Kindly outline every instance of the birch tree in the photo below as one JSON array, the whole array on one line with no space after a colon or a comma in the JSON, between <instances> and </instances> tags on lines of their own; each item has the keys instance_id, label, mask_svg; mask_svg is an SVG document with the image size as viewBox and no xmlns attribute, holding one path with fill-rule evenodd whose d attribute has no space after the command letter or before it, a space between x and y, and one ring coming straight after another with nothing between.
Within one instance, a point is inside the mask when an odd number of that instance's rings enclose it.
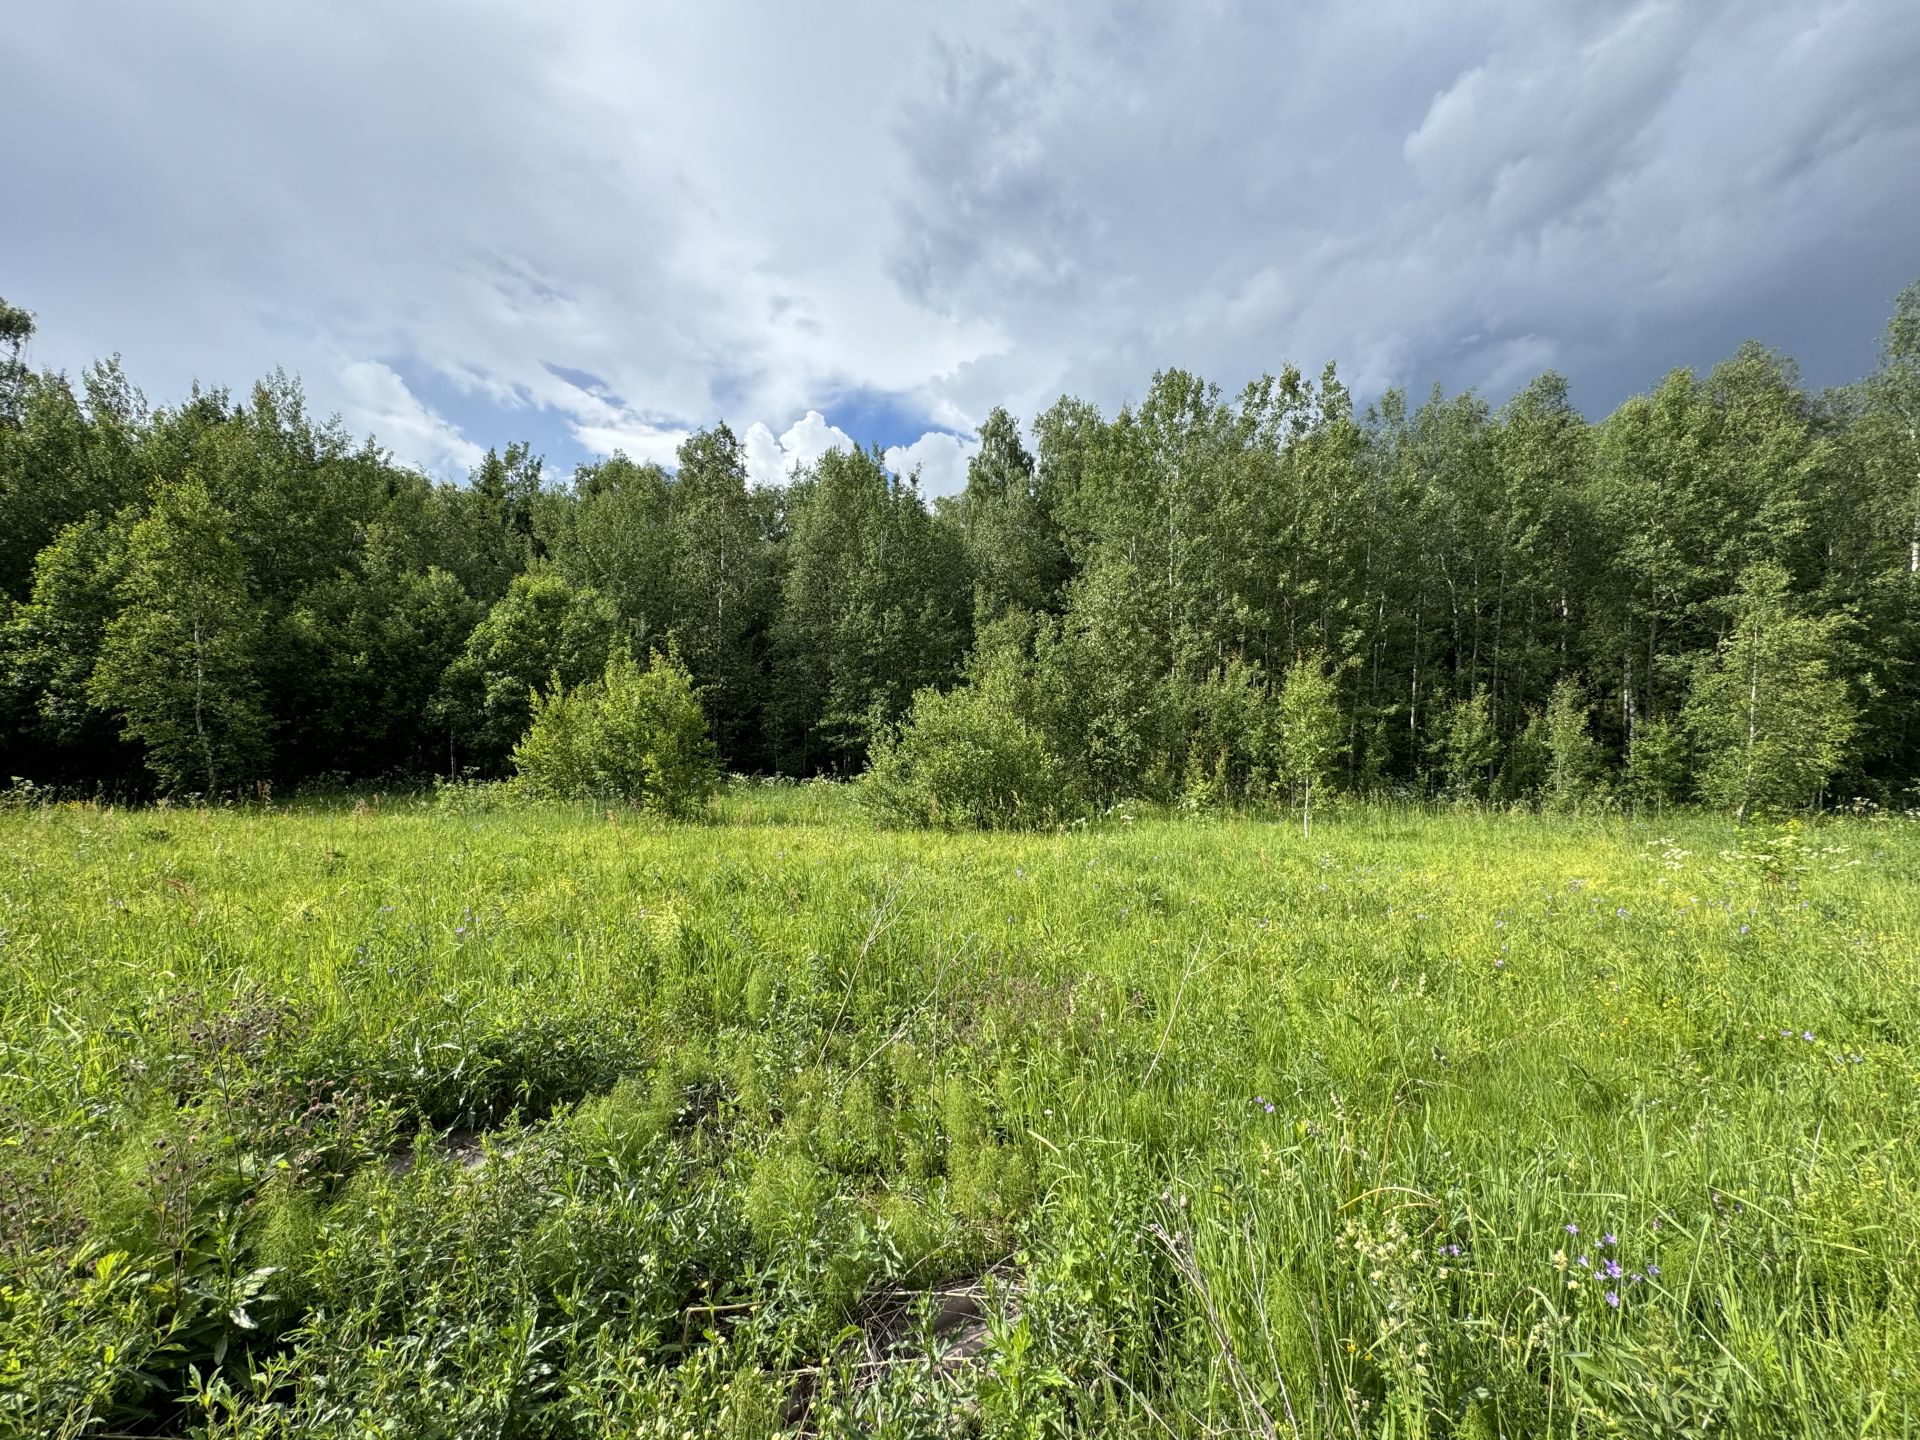
<instances>
[{"instance_id":1,"label":"birch tree","mask_svg":"<svg viewBox=\"0 0 1920 1440\"><path fill-rule=\"evenodd\" d=\"M1285 673L1278 702L1282 778L1298 790L1301 795L1303 838L1310 836L1310 816L1316 787L1324 787L1343 748L1342 736L1344 725L1333 678L1328 674L1324 655L1317 652L1296 658Z\"/></svg>"},{"instance_id":2,"label":"birch tree","mask_svg":"<svg viewBox=\"0 0 1920 1440\"><path fill-rule=\"evenodd\" d=\"M1840 616L1813 617L1794 614L1785 569L1765 562L1748 569L1732 602L1733 624L1713 655L1701 660L1682 716L1704 761L1697 781L1702 798L1745 819L1754 812L1804 807L1815 802L1824 783L1842 764L1857 721L1846 681L1830 672L1829 661L1839 643Z\"/></svg>"},{"instance_id":3,"label":"birch tree","mask_svg":"<svg viewBox=\"0 0 1920 1440\"><path fill-rule=\"evenodd\" d=\"M230 520L195 477L162 485L148 514L131 530L119 612L106 628L101 654L89 683L95 702L120 715L124 736L143 745L148 766L163 789L216 795L263 776L268 758L268 726L257 676L262 634L259 609L248 592L244 557L230 530Z\"/></svg>"}]
</instances>

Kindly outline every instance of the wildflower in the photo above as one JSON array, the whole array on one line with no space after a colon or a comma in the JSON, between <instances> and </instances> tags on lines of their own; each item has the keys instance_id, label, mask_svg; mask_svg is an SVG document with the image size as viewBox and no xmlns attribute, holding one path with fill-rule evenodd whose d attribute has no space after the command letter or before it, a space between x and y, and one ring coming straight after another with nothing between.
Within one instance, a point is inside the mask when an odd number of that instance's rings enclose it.
<instances>
[{"instance_id":1,"label":"wildflower","mask_svg":"<svg viewBox=\"0 0 1920 1440\"><path fill-rule=\"evenodd\" d=\"M1750 927L1746 924L1742 924L1739 928L1738 933L1742 935L1749 933Z\"/></svg>"},{"instance_id":2,"label":"wildflower","mask_svg":"<svg viewBox=\"0 0 1920 1440\"><path fill-rule=\"evenodd\" d=\"M1662 1227L1662 1221L1657 1217L1651 1221L1651 1229L1656 1232L1660 1231Z\"/></svg>"},{"instance_id":3,"label":"wildflower","mask_svg":"<svg viewBox=\"0 0 1920 1440\"><path fill-rule=\"evenodd\" d=\"M1614 1309L1618 1309L1621 1304L1621 1299L1617 1290L1610 1290L1606 1292L1605 1297L1607 1304Z\"/></svg>"},{"instance_id":4,"label":"wildflower","mask_svg":"<svg viewBox=\"0 0 1920 1440\"><path fill-rule=\"evenodd\" d=\"M1275 1106L1271 1101L1264 1104L1264 1112L1270 1115L1275 1112Z\"/></svg>"},{"instance_id":5,"label":"wildflower","mask_svg":"<svg viewBox=\"0 0 1920 1440\"><path fill-rule=\"evenodd\" d=\"M1612 1232L1605 1232L1600 1242L1602 1247L1613 1247L1617 1242L1617 1236Z\"/></svg>"},{"instance_id":6,"label":"wildflower","mask_svg":"<svg viewBox=\"0 0 1920 1440\"><path fill-rule=\"evenodd\" d=\"M1661 1273L1660 1266L1656 1263L1650 1263L1647 1267L1647 1275L1651 1278L1658 1279Z\"/></svg>"},{"instance_id":7,"label":"wildflower","mask_svg":"<svg viewBox=\"0 0 1920 1440\"><path fill-rule=\"evenodd\" d=\"M1590 1268L1588 1257L1583 1254L1576 1258L1575 1263L1582 1268Z\"/></svg>"},{"instance_id":8,"label":"wildflower","mask_svg":"<svg viewBox=\"0 0 1920 1440\"><path fill-rule=\"evenodd\" d=\"M1644 1277L1641 1273L1636 1271L1631 1273L1629 1279L1630 1284L1637 1284L1641 1283Z\"/></svg>"},{"instance_id":9,"label":"wildflower","mask_svg":"<svg viewBox=\"0 0 1920 1440\"><path fill-rule=\"evenodd\" d=\"M1783 1029L1780 1033L1781 1037L1790 1039L1793 1033L1788 1029Z\"/></svg>"},{"instance_id":10,"label":"wildflower","mask_svg":"<svg viewBox=\"0 0 1920 1440\"><path fill-rule=\"evenodd\" d=\"M1580 1234L1578 1225L1570 1222L1564 1227L1566 1232L1570 1235L1576 1235Z\"/></svg>"},{"instance_id":11,"label":"wildflower","mask_svg":"<svg viewBox=\"0 0 1920 1440\"><path fill-rule=\"evenodd\" d=\"M1814 1033L1808 1030L1802 1032L1801 1037L1803 1041L1811 1043L1815 1040Z\"/></svg>"},{"instance_id":12,"label":"wildflower","mask_svg":"<svg viewBox=\"0 0 1920 1440\"><path fill-rule=\"evenodd\" d=\"M1608 1259L1602 1267L1602 1272L1608 1279L1618 1279L1623 1272L1618 1260Z\"/></svg>"}]
</instances>

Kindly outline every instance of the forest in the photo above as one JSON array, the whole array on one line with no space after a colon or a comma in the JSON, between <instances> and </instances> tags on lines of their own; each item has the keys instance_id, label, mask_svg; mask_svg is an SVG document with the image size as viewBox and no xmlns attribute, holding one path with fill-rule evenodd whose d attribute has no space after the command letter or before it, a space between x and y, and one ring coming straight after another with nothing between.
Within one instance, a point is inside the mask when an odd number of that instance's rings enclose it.
<instances>
[{"instance_id":1,"label":"forest","mask_svg":"<svg viewBox=\"0 0 1920 1440\"><path fill-rule=\"evenodd\" d=\"M1649 805L1701 799L1733 808L1912 802L1920 753L1920 283L1896 299L1876 369L1856 384L1814 393L1787 357L1751 342L1704 375L1678 368L1595 422L1576 407L1568 378L1548 372L1497 406L1474 392L1356 401L1329 363L1316 378L1290 365L1235 392L1166 369L1115 415L1067 395L1024 425L1002 409L987 417L963 493L931 502L872 450L834 451L778 489L748 484L741 440L723 423L690 435L671 470L613 455L557 481L525 443L490 450L463 484L430 478L309 412L298 379L272 374L244 396L213 388L153 406L114 359L73 378L25 363L34 317L0 301L0 750L14 782L71 794L227 796L505 774L541 697L593 682L613 659L669 654L697 688L722 768L748 775L855 775L958 686L1020 735L1083 806L1132 797L1213 805L1261 799L1313 775L1345 791L1541 803L1572 798ZM1288 758L1287 676L1327 718L1315 765Z\"/></svg>"}]
</instances>

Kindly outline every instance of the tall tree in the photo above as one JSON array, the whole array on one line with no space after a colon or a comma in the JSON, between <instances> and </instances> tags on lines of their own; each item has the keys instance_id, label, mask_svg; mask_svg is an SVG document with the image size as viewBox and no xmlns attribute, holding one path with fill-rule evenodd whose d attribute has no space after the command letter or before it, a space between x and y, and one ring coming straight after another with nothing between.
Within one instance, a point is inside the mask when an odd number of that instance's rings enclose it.
<instances>
[{"instance_id":1,"label":"tall tree","mask_svg":"<svg viewBox=\"0 0 1920 1440\"><path fill-rule=\"evenodd\" d=\"M892 477L877 450L830 451L792 489L782 606L776 624L776 693L785 765L804 771L855 766L880 727L899 720L917 689L951 679L971 637L964 554L948 531L935 525L912 482Z\"/></svg>"},{"instance_id":2,"label":"tall tree","mask_svg":"<svg viewBox=\"0 0 1920 1440\"><path fill-rule=\"evenodd\" d=\"M1841 766L1857 720L1845 680L1829 672L1828 658L1836 652L1844 617L1795 614L1784 568L1763 562L1747 570L1730 605L1731 625L1713 655L1699 661L1684 717L1704 761L1697 781L1703 798L1744 820L1753 811L1795 808L1814 804L1825 781Z\"/></svg>"},{"instance_id":3,"label":"tall tree","mask_svg":"<svg viewBox=\"0 0 1920 1440\"><path fill-rule=\"evenodd\" d=\"M192 476L162 485L147 516L133 527L128 543L120 611L108 625L88 686L95 702L119 715L125 736L144 745L147 763L162 789L219 795L266 774L270 739L258 676L262 631L259 608L247 589L245 558L233 534L232 518L214 503L204 483Z\"/></svg>"},{"instance_id":4,"label":"tall tree","mask_svg":"<svg viewBox=\"0 0 1920 1440\"><path fill-rule=\"evenodd\" d=\"M538 569L514 577L507 591L468 636L463 651L448 667L433 709L444 728L450 773L471 765L487 773L499 773L531 720L533 696L555 687L582 685L602 672L615 641L618 617L612 605L595 590L574 588L555 570Z\"/></svg>"},{"instance_id":5,"label":"tall tree","mask_svg":"<svg viewBox=\"0 0 1920 1440\"><path fill-rule=\"evenodd\" d=\"M1310 835L1310 818L1315 789L1327 783L1342 745L1343 725L1334 684L1322 654L1316 653L1300 656L1287 669L1278 700L1282 778L1300 793L1303 839Z\"/></svg>"},{"instance_id":6,"label":"tall tree","mask_svg":"<svg viewBox=\"0 0 1920 1440\"><path fill-rule=\"evenodd\" d=\"M0 424L16 423L23 389L29 371L23 359L24 351L36 328L32 314L0 298Z\"/></svg>"},{"instance_id":7,"label":"tall tree","mask_svg":"<svg viewBox=\"0 0 1920 1440\"><path fill-rule=\"evenodd\" d=\"M1021 440L1017 424L1004 409L995 408L980 429L980 451L969 461L966 487L952 507L974 578L976 623L985 624L1011 611L1041 612L1055 607L1069 568L1066 551L1038 477L1035 462Z\"/></svg>"},{"instance_id":8,"label":"tall tree","mask_svg":"<svg viewBox=\"0 0 1920 1440\"><path fill-rule=\"evenodd\" d=\"M678 448L678 469L671 487L666 545L670 568L664 624L707 709L720 753L732 764L750 769L771 761L763 739L763 704L776 593L775 554L769 529L770 508L748 489L743 445L726 425L694 433Z\"/></svg>"},{"instance_id":9,"label":"tall tree","mask_svg":"<svg viewBox=\"0 0 1920 1440\"><path fill-rule=\"evenodd\" d=\"M144 498L151 474L144 455L148 420L144 399L129 383L115 361L88 368L78 394L64 375L21 373L10 420L0 418L0 594L23 597L30 583L35 555L66 525L91 515L103 515Z\"/></svg>"}]
</instances>

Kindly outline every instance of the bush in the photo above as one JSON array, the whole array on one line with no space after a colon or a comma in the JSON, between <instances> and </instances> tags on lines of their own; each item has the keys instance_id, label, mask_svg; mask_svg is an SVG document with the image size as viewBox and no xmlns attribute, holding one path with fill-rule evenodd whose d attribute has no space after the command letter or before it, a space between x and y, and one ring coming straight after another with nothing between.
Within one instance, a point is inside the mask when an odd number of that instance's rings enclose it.
<instances>
[{"instance_id":1,"label":"bush","mask_svg":"<svg viewBox=\"0 0 1920 1440\"><path fill-rule=\"evenodd\" d=\"M888 822L948 829L1032 829L1056 824L1078 813L1082 808L1067 768L1038 731L1020 717L1005 687L988 679L943 693L928 688L917 693L903 725L876 744L869 772L862 782L862 799L876 815Z\"/></svg>"},{"instance_id":2,"label":"bush","mask_svg":"<svg viewBox=\"0 0 1920 1440\"><path fill-rule=\"evenodd\" d=\"M1625 779L1628 792L1639 803L1657 808L1678 802L1684 797L1688 766L1688 747L1685 733L1678 725L1667 721L1647 721L1638 726L1628 750Z\"/></svg>"},{"instance_id":3,"label":"bush","mask_svg":"<svg viewBox=\"0 0 1920 1440\"><path fill-rule=\"evenodd\" d=\"M706 719L686 669L675 659L654 654L645 671L624 654L609 661L602 679L572 689L556 684L550 696L534 696L531 725L513 753L518 785L527 793L542 798L618 801L676 816L689 815L706 803L718 785L718 769Z\"/></svg>"}]
</instances>

